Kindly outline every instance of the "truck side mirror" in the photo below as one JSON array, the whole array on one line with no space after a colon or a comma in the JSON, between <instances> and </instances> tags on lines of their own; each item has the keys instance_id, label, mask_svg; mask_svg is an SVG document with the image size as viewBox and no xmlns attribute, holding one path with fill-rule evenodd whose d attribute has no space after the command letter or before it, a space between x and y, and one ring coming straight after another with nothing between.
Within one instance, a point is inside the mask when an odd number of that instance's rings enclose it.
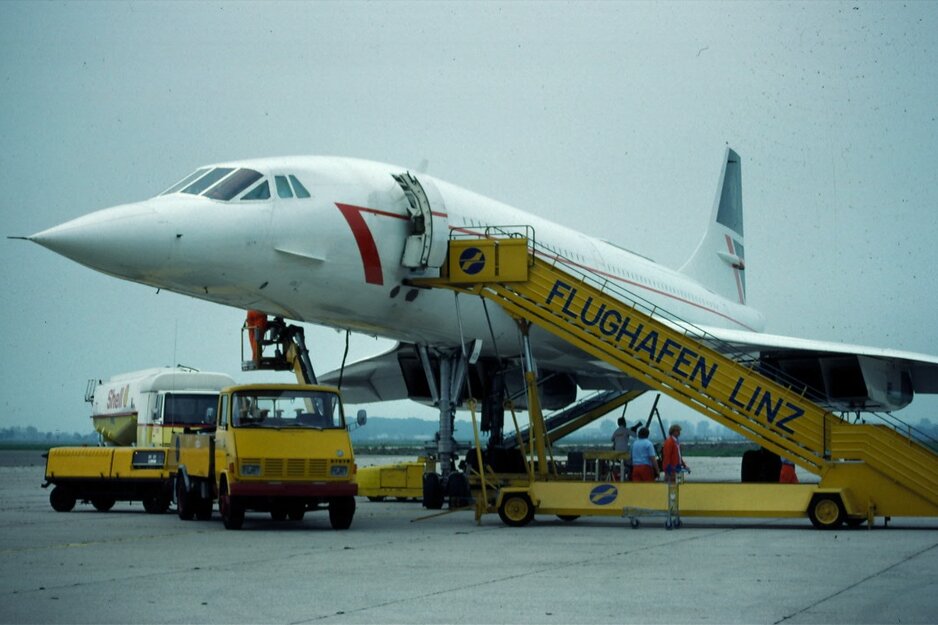
<instances>
[{"instance_id":1,"label":"truck side mirror","mask_svg":"<svg viewBox=\"0 0 938 625\"><path fill-rule=\"evenodd\" d=\"M365 409L361 409L357 411L356 421L359 427L364 426L367 421L367 413Z\"/></svg>"}]
</instances>

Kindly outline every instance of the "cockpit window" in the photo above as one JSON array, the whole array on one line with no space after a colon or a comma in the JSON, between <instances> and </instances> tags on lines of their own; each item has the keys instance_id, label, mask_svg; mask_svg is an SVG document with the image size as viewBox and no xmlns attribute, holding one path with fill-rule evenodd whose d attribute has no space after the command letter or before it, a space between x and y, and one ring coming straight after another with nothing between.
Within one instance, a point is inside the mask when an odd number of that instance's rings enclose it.
<instances>
[{"instance_id":1,"label":"cockpit window","mask_svg":"<svg viewBox=\"0 0 938 625\"><path fill-rule=\"evenodd\" d=\"M292 198L293 196L289 183L287 180L286 176L278 175L275 178L278 196L281 198Z\"/></svg>"},{"instance_id":2,"label":"cockpit window","mask_svg":"<svg viewBox=\"0 0 938 625\"><path fill-rule=\"evenodd\" d=\"M213 199L226 201L231 199L243 191L252 184L262 177L262 174L254 170L243 168L238 170L213 187L208 191L204 193L205 196Z\"/></svg>"},{"instance_id":3,"label":"cockpit window","mask_svg":"<svg viewBox=\"0 0 938 625\"><path fill-rule=\"evenodd\" d=\"M242 200L264 200L270 198L270 192L268 180L264 180L262 184L260 184L240 198Z\"/></svg>"},{"instance_id":4,"label":"cockpit window","mask_svg":"<svg viewBox=\"0 0 938 625\"><path fill-rule=\"evenodd\" d=\"M177 192L178 191L204 175L211 168L200 168L160 194L161 195L165 195Z\"/></svg>"},{"instance_id":5,"label":"cockpit window","mask_svg":"<svg viewBox=\"0 0 938 625\"><path fill-rule=\"evenodd\" d=\"M309 198L310 194L307 190L292 173L289 177L291 182L292 182L295 193L298 198Z\"/></svg>"},{"instance_id":6,"label":"cockpit window","mask_svg":"<svg viewBox=\"0 0 938 625\"><path fill-rule=\"evenodd\" d=\"M200 194L219 180L233 171L233 168L223 168L219 167L214 169L188 186L181 190L182 192L195 195Z\"/></svg>"}]
</instances>

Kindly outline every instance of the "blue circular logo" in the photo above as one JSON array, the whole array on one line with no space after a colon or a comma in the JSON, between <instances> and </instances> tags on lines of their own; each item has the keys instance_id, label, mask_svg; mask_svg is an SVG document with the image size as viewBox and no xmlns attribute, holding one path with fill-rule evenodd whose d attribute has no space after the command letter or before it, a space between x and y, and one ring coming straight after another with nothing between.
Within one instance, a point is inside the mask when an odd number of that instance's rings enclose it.
<instances>
[{"instance_id":1,"label":"blue circular logo","mask_svg":"<svg viewBox=\"0 0 938 625\"><path fill-rule=\"evenodd\" d=\"M482 250L476 247L466 248L460 255L459 260L459 265L462 271L468 275L475 275L482 271L485 265L485 258Z\"/></svg>"},{"instance_id":2,"label":"blue circular logo","mask_svg":"<svg viewBox=\"0 0 938 625\"><path fill-rule=\"evenodd\" d=\"M595 505L607 505L612 503L617 497L618 492L616 487L611 484L601 484L592 489L589 496L591 503Z\"/></svg>"}]
</instances>

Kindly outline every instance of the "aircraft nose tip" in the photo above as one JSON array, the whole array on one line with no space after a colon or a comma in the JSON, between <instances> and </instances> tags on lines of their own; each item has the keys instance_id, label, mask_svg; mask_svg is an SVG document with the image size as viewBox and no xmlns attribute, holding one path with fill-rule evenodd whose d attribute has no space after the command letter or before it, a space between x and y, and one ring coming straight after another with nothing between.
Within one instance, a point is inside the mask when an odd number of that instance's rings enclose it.
<instances>
[{"instance_id":1,"label":"aircraft nose tip","mask_svg":"<svg viewBox=\"0 0 938 625\"><path fill-rule=\"evenodd\" d=\"M24 238L74 261L104 272L130 277L141 269L141 262L146 260L149 265L154 260L151 256L152 245L147 242L151 241L156 227L153 211L141 204L132 204L101 210L52 227Z\"/></svg>"}]
</instances>

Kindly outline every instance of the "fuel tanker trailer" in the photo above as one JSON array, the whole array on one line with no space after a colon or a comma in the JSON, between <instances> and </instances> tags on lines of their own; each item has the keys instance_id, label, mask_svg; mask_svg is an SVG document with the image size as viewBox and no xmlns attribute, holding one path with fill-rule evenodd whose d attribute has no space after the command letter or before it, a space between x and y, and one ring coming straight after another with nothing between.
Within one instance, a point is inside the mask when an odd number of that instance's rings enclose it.
<instances>
[{"instance_id":1,"label":"fuel tanker trailer","mask_svg":"<svg viewBox=\"0 0 938 625\"><path fill-rule=\"evenodd\" d=\"M167 469L167 447L176 433L195 432L214 427L219 391L235 382L226 374L203 372L184 367L150 369L113 376L108 382L89 380L84 399L92 405L92 421L102 444L97 447L63 447L50 449L47 455L44 488L51 485L50 502L54 510L62 512L72 510L77 502L89 502L99 511L109 510L117 501L142 501L146 510L153 513L165 512L172 498L171 475Z\"/></svg>"}]
</instances>

